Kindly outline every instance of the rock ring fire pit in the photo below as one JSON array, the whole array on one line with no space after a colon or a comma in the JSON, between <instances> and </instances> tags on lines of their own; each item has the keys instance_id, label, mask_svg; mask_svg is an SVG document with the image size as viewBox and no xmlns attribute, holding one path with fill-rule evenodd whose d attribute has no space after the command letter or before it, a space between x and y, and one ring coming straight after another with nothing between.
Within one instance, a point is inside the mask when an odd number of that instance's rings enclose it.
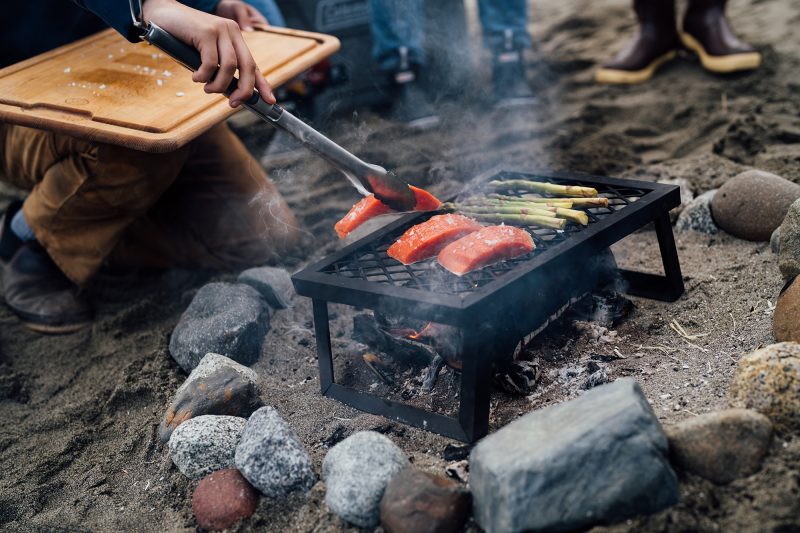
<instances>
[{"instance_id":1,"label":"rock ring fire pit","mask_svg":"<svg viewBox=\"0 0 800 533\"><path fill-rule=\"evenodd\" d=\"M358 409L383 416L466 442L473 442L488 433L490 376L493 364L509 357L520 339L535 330L572 299L594 289L601 280L591 261L611 245L654 221L665 275L619 270L629 294L674 302L683 292L683 282L668 212L681 203L678 186L561 172L526 173L503 171L494 176L493 180L524 179L595 187L600 195L609 199L608 207L590 208L588 226L571 225L561 230L528 227L537 248L529 254L458 277L446 272L431 260L406 266L387 256L386 249L408 228L435 214L422 212L408 214L294 275L292 280L299 295L312 298L316 339L322 393ZM461 328L458 350L461 367L460 402L457 419L357 390L335 382L328 313L328 302L364 308L392 316L402 316Z\"/></svg>"}]
</instances>

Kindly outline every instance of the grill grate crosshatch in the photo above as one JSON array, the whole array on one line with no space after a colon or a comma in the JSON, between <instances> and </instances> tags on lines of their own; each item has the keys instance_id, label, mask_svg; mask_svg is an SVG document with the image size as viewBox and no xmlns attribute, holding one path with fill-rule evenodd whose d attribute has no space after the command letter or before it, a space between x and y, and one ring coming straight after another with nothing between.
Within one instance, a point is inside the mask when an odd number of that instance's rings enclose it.
<instances>
[{"instance_id":1,"label":"grill grate crosshatch","mask_svg":"<svg viewBox=\"0 0 800 533\"><path fill-rule=\"evenodd\" d=\"M408 227L426 220L437 213L433 212L424 215L407 225L388 233L328 265L320 272L333 276L364 280L370 282L448 294L459 294L468 293L489 283L547 250L562 243L643 197L649 191L628 187L616 187L609 185L598 185L595 181L569 178L557 178L536 174L526 174L503 172L494 178L504 180L521 178L556 183L596 187L600 196L609 198L609 206L584 209L589 218L589 225L584 227L570 222L563 230L522 226L531 234L536 248L529 254L510 260L500 262L460 277L453 275L439 266L434 258L410 265L403 265L387 255L386 251ZM534 196L533 193L509 192L508 195L519 197ZM556 198L557 196L541 195Z\"/></svg>"}]
</instances>

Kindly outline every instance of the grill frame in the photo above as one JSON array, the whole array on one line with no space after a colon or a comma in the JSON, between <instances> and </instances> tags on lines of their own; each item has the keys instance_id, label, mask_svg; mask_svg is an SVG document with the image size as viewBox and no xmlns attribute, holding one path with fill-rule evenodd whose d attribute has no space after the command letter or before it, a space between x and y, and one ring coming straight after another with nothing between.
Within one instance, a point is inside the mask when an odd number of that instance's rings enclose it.
<instances>
[{"instance_id":1,"label":"grill frame","mask_svg":"<svg viewBox=\"0 0 800 533\"><path fill-rule=\"evenodd\" d=\"M594 288L599 281L587 262L613 244L654 221L664 269L664 275L618 270L628 284L628 294L674 302L683 292L683 282L668 211L681 204L678 186L576 173L547 170L523 172L499 171L489 179L514 179L519 178L566 182L597 187L602 195L607 188L644 192L636 200L571 234L562 241L518 262L516 266L491 281L468 292L449 294L343 276L334 266L390 237L429 217L431 213L409 213L295 274L292 278L298 294L312 298L322 393L359 409L391 418L467 442L472 442L488 432L489 379L484 379L492 364L512 351L511 342L534 330L569 299ZM327 302L337 303L448 324L465 328L461 350L463 362L459 417L455 419L365 393L337 384L334 379Z\"/></svg>"}]
</instances>

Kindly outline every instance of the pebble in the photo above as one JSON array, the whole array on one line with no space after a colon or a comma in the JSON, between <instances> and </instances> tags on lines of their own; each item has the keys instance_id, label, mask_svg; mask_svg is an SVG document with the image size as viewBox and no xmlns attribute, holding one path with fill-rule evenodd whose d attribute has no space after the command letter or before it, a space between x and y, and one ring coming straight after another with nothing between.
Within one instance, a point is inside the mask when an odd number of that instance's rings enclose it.
<instances>
[{"instance_id":1,"label":"pebble","mask_svg":"<svg viewBox=\"0 0 800 533\"><path fill-rule=\"evenodd\" d=\"M770 418L777 432L800 431L800 344L793 342L782 342L759 349L741 358L739 362L729 389L729 402L732 407L753 409Z\"/></svg>"},{"instance_id":2,"label":"pebble","mask_svg":"<svg viewBox=\"0 0 800 533\"><path fill-rule=\"evenodd\" d=\"M217 530L228 529L240 520L251 516L256 510L260 496L257 490L235 469L226 469L212 473L201 480L194 492L192 499L192 509L200 528L211 530Z\"/></svg>"},{"instance_id":3,"label":"pebble","mask_svg":"<svg viewBox=\"0 0 800 533\"><path fill-rule=\"evenodd\" d=\"M267 406L257 410L248 419L235 453L235 465L248 481L269 498L284 498L294 491L307 493L317 481L310 457L293 430L274 408Z\"/></svg>"},{"instance_id":4,"label":"pebble","mask_svg":"<svg viewBox=\"0 0 800 533\"><path fill-rule=\"evenodd\" d=\"M175 428L190 418L205 415L227 415L247 418L256 409L262 405L257 381L258 377L254 371L222 355L211 353L205 355L186 380L178 389L159 426L159 436L162 443L167 442Z\"/></svg>"},{"instance_id":5,"label":"pebble","mask_svg":"<svg viewBox=\"0 0 800 533\"><path fill-rule=\"evenodd\" d=\"M234 453L246 423L244 418L229 416L205 415L190 419L183 423L174 430L169 441L169 451L172 461L184 475L192 479L198 479L217 470L232 468L234 464Z\"/></svg>"},{"instance_id":6,"label":"pebble","mask_svg":"<svg viewBox=\"0 0 800 533\"><path fill-rule=\"evenodd\" d=\"M719 229L714 220L711 214L710 203L718 190L714 189L703 193L687 204L678 217L675 227L676 232L684 232L689 230L712 235L718 233Z\"/></svg>"},{"instance_id":7,"label":"pebble","mask_svg":"<svg viewBox=\"0 0 800 533\"><path fill-rule=\"evenodd\" d=\"M538 531L563 531L583 529L597 523L612 523L629 517L656 512L677 502L679 494L677 477L669 464L667 438L638 384L630 378L621 378L612 383L593 388L576 399L529 413L485 438L476 445L470 456L470 483L476 522L487 532Z\"/></svg>"},{"instance_id":8,"label":"pebble","mask_svg":"<svg viewBox=\"0 0 800 533\"><path fill-rule=\"evenodd\" d=\"M461 488L459 484L449 479L422 472L411 467L407 467L392 477L385 490L380 507L380 522L387 533L454 533L461 530L469 515L471 501L469 493Z\"/></svg>"},{"instance_id":9,"label":"pebble","mask_svg":"<svg viewBox=\"0 0 800 533\"><path fill-rule=\"evenodd\" d=\"M715 196L711 204L713 216L719 227L734 236L751 241L768 241L772 233L782 222L791 204L800 197L800 186L779 176L759 170L749 170L737 175L726 182Z\"/></svg>"},{"instance_id":10,"label":"pebble","mask_svg":"<svg viewBox=\"0 0 800 533\"><path fill-rule=\"evenodd\" d=\"M780 271L785 281L792 279L800 275L800 199L791 205L784 220L780 227L779 256L778 258Z\"/></svg>"},{"instance_id":11,"label":"pebble","mask_svg":"<svg viewBox=\"0 0 800 533\"><path fill-rule=\"evenodd\" d=\"M295 290L289 273L285 269L274 267L259 267L246 270L239 275L238 282L248 285L254 288L259 292L269 305L276 309L284 309L291 306L291 301L295 294Z\"/></svg>"},{"instance_id":12,"label":"pebble","mask_svg":"<svg viewBox=\"0 0 800 533\"><path fill-rule=\"evenodd\" d=\"M171 337L169 346L170 354L187 373L193 370L205 354L211 352L224 354L237 362L247 365L254 363L259 357L261 344L269 326L269 313L267 305L256 290L247 285L216 282L205 285L199 290L182 316Z\"/></svg>"},{"instance_id":13,"label":"pebble","mask_svg":"<svg viewBox=\"0 0 800 533\"><path fill-rule=\"evenodd\" d=\"M773 315L773 330L775 338L779 342L784 342L789 341L796 342L800 342L800 277L796 277L781 294L778 299Z\"/></svg>"},{"instance_id":14,"label":"pebble","mask_svg":"<svg viewBox=\"0 0 800 533\"><path fill-rule=\"evenodd\" d=\"M376 527L380 520L380 503L387 485L395 474L409 465L408 457L387 437L374 431L362 431L354 434L334 446L325 457L322 467L322 477L326 484L326 492L325 501L332 511L346 521L361 527Z\"/></svg>"},{"instance_id":15,"label":"pebble","mask_svg":"<svg viewBox=\"0 0 800 533\"><path fill-rule=\"evenodd\" d=\"M741 409L731 409L696 416L666 428L673 464L682 469L700 476L717 484L725 484L737 479L752 475L760 469L762 461L770 445L773 431L771 422L767 417L753 410Z\"/></svg>"}]
</instances>

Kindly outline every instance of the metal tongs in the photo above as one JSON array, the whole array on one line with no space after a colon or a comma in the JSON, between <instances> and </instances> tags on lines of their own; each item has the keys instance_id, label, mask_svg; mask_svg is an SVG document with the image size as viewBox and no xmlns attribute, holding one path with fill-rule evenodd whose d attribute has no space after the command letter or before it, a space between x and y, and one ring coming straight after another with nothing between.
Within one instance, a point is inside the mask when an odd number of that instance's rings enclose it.
<instances>
[{"instance_id":1,"label":"metal tongs","mask_svg":"<svg viewBox=\"0 0 800 533\"><path fill-rule=\"evenodd\" d=\"M336 168L341 171L362 195L374 194L376 198L397 211L408 211L414 209L416 202L414 193L405 182L381 166L367 163L337 144L278 105L268 104L255 88L252 97L242 105L267 122L286 131L305 146L326 160ZM142 29L141 38L153 45L192 71L197 70L201 65L201 56L197 50L181 41L154 23L150 22L146 23L141 20L141 9L136 15L131 4L135 27ZM238 80L235 76L224 93L227 97L237 88Z\"/></svg>"}]
</instances>

